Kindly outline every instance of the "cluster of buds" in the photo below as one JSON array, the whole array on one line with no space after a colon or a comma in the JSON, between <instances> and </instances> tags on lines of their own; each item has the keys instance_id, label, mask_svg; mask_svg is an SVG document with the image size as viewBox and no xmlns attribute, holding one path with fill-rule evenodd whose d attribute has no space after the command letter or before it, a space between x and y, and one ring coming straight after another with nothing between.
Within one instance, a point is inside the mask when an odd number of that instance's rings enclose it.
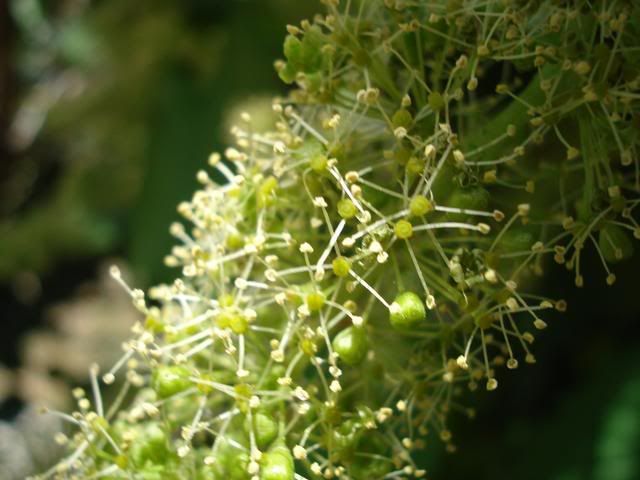
<instances>
[{"instance_id":1,"label":"cluster of buds","mask_svg":"<svg viewBox=\"0 0 640 480\"><path fill-rule=\"evenodd\" d=\"M288 28L283 59L275 64L281 79L296 86L287 99L273 102L274 129L258 132L247 113L233 130L236 146L210 157L210 171L196 175L202 187L178 209L191 227L175 224L170 231L180 242L166 258L167 265L182 268L182 277L147 293L132 289L113 271L146 319L135 326L120 361L101 377L106 384L122 379L114 405L103 408L97 372L92 368L93 403L83 393L78 412L64 417L80 429L68 442L73 453L44 476L59 478L172 478L264 480L422 478L426 472L414 459L432 435L455 451L447 413L464 408L465 390L498 388L498 367L518 368L520 359L534 364L534 332L545 328L544 310L565 310L566 302L531 293L551 258L573 270L578 287L585 282L579 259L586 249L601 257L608 285L616 281L610 265L630 256L640 230L633 213L640 202L640 64L639 59L640 9L631 2L412 1L327 2L328 14Z\"/></svg>"}]
</instances>

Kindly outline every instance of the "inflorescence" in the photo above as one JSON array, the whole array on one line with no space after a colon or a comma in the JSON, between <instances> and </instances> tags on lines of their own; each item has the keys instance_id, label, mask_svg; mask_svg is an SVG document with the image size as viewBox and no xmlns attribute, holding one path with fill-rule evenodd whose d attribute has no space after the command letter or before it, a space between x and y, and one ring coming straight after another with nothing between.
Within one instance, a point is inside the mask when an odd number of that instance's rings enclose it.
<instances>
[{"instance_id":1,"label":"inflorescence","mask_svg":"<svg viewBox=\"0 0 640 480\"><path fill-rule=\"evenodd\" d=\"M435 437L455 451L447 416L456 411L472 416L474 411L462 404L464 390L497 389L497 368L518 369L520 361L534 364L534 332L545 328L544 310L565 311L566 302L528 292L552 259L574 273L577 287L584 285L583 251L600 257L607 285L616 281L611 265L630 256L640 230L633 213L640 202L640 8L629 1L325 0L328 13L287 28L284 56L275 66L282 80L296 87L287 99L274 101L275 128L256 132L248 113L233 130L236 145L209 158L210 170L197 173L200 189L177 209L192 226L175 223L170 231L180 242L166 258L166 265L182 268L179 280L144 292L129 288L116 268L112 271L146 319L135 325L120 361L107 373L91 367L92 401L83 390L76 391L78 411L61 415L78 429L72 437L58 436L72 453L41 478L297 480L319 478L362 479L421 478L427 474L414 455ZM120 391L108 409L102 402L100 383L119 383Z\"/></svg>"}]
</instances>

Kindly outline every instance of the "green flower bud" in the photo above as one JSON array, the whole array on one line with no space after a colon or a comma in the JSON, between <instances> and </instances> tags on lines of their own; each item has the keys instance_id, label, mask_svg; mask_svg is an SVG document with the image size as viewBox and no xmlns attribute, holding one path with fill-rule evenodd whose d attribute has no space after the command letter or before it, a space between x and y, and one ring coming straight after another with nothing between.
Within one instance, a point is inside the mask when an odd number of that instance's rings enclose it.
<instances>
[{"instance_id":1,"label":"green flower bud","mask_svg":"<svg viewBox=\"0 0 640 480\"><path fill-rule=\"evenodd\" d=\"M153 370L151 381L151 386L160 398L164 399L170 397L191 387L193 383L187 378L191 376L190 370L182 366L175 365L171 366L160 366Z\"/></svg>"},{"instance_id":2,"label":"green flower bud","mask_svg":"<svg viewBox=\"0 0 640 480\"><path fill-rule=\"evenodd\" d=\"M343 330L337 334L332 343L333 349L339 356L342 361L348 365L357 365L363 361L368 351L368 340L365 328L352 326Z\"/></svg>"},{"instance_id":3,"label":"green flower bud","mask_svg":"<svg viewBox=\"0 0 640 480\"><path fill-rule=\"evenodd\" d=\"M261 461L260 476L260 480L293 480L295 472L293 456L284 443L279 443L270 449L267 453L263 454Z\"/></svg>"},{"instance_id":4,"label":"green flower bud","mask_svg":"<svg viewBox=\"0 0 640 480\"><path fill-rule=\"evenodd\" d=\"M412 292L408 291L400 294L396 297L391 307L390 316L390 323L395 328L401 330L413 327L426 319L426 313L425 306L420 297Z\"/></svg>"},{"instance_id":5,"label":"green flower bud","mask_svg":"<svg viewBox=\"0 0 640 480\"><path fill-rule=\"evenodd\" d=\"M269 446L275 439L279 430L278 422L269 413L261 411L255 412L252 417L253 423L253 429L258 447L263 450ZM245 428L248 432L251 426L247 420Z\"/></svg>"}]
</instances>

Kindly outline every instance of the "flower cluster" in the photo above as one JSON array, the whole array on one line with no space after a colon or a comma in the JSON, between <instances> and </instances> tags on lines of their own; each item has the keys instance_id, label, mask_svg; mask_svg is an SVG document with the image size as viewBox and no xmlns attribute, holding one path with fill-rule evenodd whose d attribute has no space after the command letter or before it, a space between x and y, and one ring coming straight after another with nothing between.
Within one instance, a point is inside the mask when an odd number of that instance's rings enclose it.
<instances>
[{"instance_id":1,"label":"flower cluster","mask_svg":"<svg viewBox=\"0 0 640 480\"><path fill-rule=\"evenodd\" d=\"M610 265L631 255L640 228L632 215L640 200L640 124L640 11L633 2L478 1L379 0L366 2L326 0L328 14L287 28L284 56L275 66L283 81L297 85L288 98L273 102L276 123L271 131L255 131L248 113L234 130L235 146L209 158L210 170L196 174L202 188L177 209L192 227L177 223L170 230L179 241L165 262L182 270L181 279L145 292L129 288L115 268L112 273L147 319L135 325L120 362L102 376L92 367L93 400L78 390L78 411L64 417L80 431L69 440L71 455L45 475L58 478L221 479L273 480L325 478L360 479L422 478L426 473L414 456L434 436L455 450L447 419L451 411L474 412L460 403L464 390L497 389L497 367L518 368L519 362L534 363L534 332L546 327L543 310L564 310L567 303L528 292L551 256L574 272L577 286L585 282L579 259L586 248L601 257L608 285L616 281ZM102 404L99 382L111 383L122 378L120 393L108 410Z\"/></svg>"}]
</instances>

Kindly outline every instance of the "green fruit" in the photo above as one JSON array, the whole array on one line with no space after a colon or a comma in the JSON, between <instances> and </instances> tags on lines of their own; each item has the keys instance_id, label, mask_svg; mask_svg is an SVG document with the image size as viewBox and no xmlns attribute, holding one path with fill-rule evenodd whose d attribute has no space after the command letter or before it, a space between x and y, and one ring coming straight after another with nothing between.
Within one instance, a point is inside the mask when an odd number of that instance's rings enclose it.
<instances>
[{"instance_id":1,"label":"green fruit","mask_svg":"<svg viewBox=\"0 0 640 480\"><path fill-rule=\"evenodd\" d=\"M339 356L342 361L348 365L357 365L363 361L368 351L368 340L365 328L352 326L345 329L336 335L332 343L333 349Z\"/></svg>"},{"instance_id":2,"label":"green fruit","mask_svg":"<svg viewBox=\"0 0 640 480\"><path fill-rule=\"evenodd\" d=\"M408 291L400 294L395 298L390 315L390 323L395 328L401 330L413 327L426 319L426 313L425 306L419 296L412 292ZM395 307L397 304L397 310Z\"/></svg>"}]
</instances>

